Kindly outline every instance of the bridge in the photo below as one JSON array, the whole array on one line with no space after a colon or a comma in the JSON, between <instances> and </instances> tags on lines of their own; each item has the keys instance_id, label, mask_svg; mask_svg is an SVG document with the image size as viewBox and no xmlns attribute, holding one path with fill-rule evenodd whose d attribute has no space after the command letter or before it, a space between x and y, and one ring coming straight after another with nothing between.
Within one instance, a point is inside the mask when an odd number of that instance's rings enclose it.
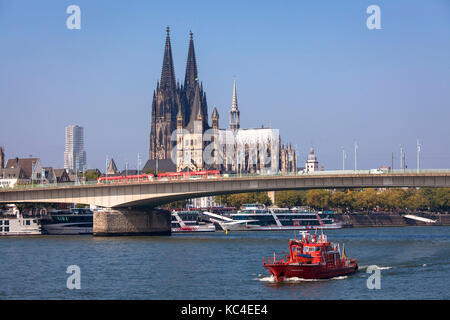
<instances>
[{"instance_id":1,"label":"bridge","mask_svg":"<svg viewBox=\"0 0 450 320\"><path fill-rule=\"evenodd\" d=\"M142 224L148 227L154 224L162 223L167 230L167 222L170 230L170 214L154 208L162 204L184 199L226 194L261 191L295 190L308 189L415 187L450 187L450 170L440 170L402 171L385 173L371 173L367 171L324 171L305 174L287 175L259 175L233 176L203 179L159 180L146 182L107 184L82 184L23 186L0 191L0 203L76 203L99 206L105 209L94 214L94 232L98 235L114 233L121 234L133 234L134 231L127 232L126 230L140 230L139 225ZM100 225L104 225L101 229L106 231L100 231ZM110 232L111 228L117 231ZM121 232L121 228L126 231Z\"/></svg>"}]
</instances>

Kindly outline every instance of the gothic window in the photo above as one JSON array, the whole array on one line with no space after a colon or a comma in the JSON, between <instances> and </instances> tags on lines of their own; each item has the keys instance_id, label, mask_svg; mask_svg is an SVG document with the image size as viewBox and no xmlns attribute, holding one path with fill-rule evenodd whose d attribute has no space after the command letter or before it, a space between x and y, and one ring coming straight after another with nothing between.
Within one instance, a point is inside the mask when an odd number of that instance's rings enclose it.
<instances>
[{"instance_id":1,"label":"gothic window","mask_svg":"<svg viewBox=\"0 0 450 320\"><path fill-rule=\"evenodd\" d=\"M160 127L157 131L157 146L160 146L162 142L162 133Z\"/></svg>"},{"instance_id":2,"label":"gothic window","mask_svg":"<svg viewBox=\"0 0 450 320\"><path fill-rule=\"evenodd\" d=\"M270 143L267 143L266 154L267 159L271 159L271 147ZM270 162L269 160L265 163L269 163Z\"/></svg>"},{"instance_id":3,"label":"gothic window","mask_svg":"<svg viewBox=\"0 0 450 320\"><path fill-rule=\"evenodd\" d=\"M249 168L250 152L250 148L248 144L245 144L244 155L245 158L244 163L244 168L247 169Z\"/></svg>"}]
</instances>

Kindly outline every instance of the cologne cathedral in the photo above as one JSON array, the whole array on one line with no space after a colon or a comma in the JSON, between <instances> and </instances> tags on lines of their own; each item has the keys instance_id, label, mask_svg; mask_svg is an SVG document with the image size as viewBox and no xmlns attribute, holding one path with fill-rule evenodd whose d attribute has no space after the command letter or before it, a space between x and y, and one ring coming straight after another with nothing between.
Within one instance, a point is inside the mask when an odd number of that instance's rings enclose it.
<instances>
[{"instance_id":1,"label":"cologne cathedral","mask_svg":"<svg viewBox=\"0 0 450 320\"><path fill-rule=\"evenodd\" d=\"M240 113L237 101L236 82L234 82L232 101L228 129L219 129L219 114L215 107L212 113L211 120L211 127L208 122L208 109L206 95L202 84L199 80L192 31L190 37L184 83L180 84L175 78L169 27L167 31L161 76L153 95L151 118L150 147L149 160L143 170L170 171L203 170L218 169L225 173L264 173L295 172L297 167L297 156L295 150L290 145L282 145L278 130L270 128L242 129L240 125Z\"/></svg>"}]
</instances>

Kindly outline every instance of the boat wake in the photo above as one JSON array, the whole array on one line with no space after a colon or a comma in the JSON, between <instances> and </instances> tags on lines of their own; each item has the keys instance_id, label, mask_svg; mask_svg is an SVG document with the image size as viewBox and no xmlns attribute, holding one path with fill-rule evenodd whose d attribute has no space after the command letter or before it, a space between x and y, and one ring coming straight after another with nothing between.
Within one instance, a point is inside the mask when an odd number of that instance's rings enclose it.
<instances>
[{"instance_id":1,"label":"boat wake","mask_svg":"<svg viewBox=\"0 0 450 320\"><path fill-rule=\"evenodd\" d=\"M386 266L388 267L378 267L379 270L388 270L394 268L390 266Z\"/></svg>"},{"instance_id":2,"label":"boat wake","mask_svg":"<svg viewBox=\"0 0 450 320\"><path fill-rule=\"evenodd\" d=\"M380 270L388 270L394 268L391 266L378 266L376 267ZM358 269L361 270L365 270L370 266L359 266Z\"/></svg>"},{"instance_id":3,"label":"boat wake","mask_svg":"<svg viewBox=\"0 0 450 320\"><path fill-rule=\"evenodd\" d=\"M307 279L295 277L287 278L284 279L280 282L289 283L312 282L326 281L335 280L341 280L346 279L349 277L347 276L337 276L339 277L335 277L328 279ZM277 283L274 276L272 275L268 276L254 279L262 282Z\"/></svg>"}]
</instances>

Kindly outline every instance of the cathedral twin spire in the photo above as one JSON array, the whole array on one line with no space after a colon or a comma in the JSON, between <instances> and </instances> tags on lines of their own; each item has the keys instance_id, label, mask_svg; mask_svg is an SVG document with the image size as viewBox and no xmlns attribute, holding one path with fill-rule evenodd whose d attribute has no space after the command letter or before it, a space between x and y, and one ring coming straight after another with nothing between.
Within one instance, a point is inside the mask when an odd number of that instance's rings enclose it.
<instances>
[{"instance_id":1,"label":"cathedral twin spire","mask_svg":"<svg viewBox=\"0 0 450 320\"><path fill-rule=\"evenodd\" d=\"M170 36L170 29L171 28L167 27L166 32L166 40L164 54L162 69L161 75L160 88L163 89L170 89L174 90L176 88L175 83L175 79L174 66L171 47Z\"/></svg>"},{"instance_id":2,"label":"cathedral twin spire","mask_svg":"<svg viewBox=\"0 0 450 320\"><path fill-rule=\"evenodd\" d=\"M176 85L173 59L171 46L170 35L170 30L169 25L166 29L166 39L161 76L160 87L162 89L168 88L172 89L176 89ZM190 33L190 39L186 69L184 88L191 90L195 93L195 87L198 81L198 74L194 48L193 35L192 30Z\"/></svg>"},{"instance_id":3,"label":"cathedral twin spire","mask_svg":"<svg viewBox=\"0 0 450 320\"><path fill-rule=\"evenodd\" d=\"M188 54L187 62L186 66L186 70L184 86L187 88L194 89L196 84L198 80L198 74L194 48L193 35L192 31L190 31L190 38Z\"/></svg>"},{"instance_id":4,"label":"cathedral twin spire","mask_svg":"<svg viewBox=\"0 0 450 320\"><path fill-rule=\"evenodd\" d=\"M164 159L171 158L171 150L173 146L171 139L171 134L178 126L178 119L181 115L183 127L190 127L190 123L192 119L202 119L203 125L203 130L208 129L208 113L207 108L206 95L203 90L203 86L198 82L198 73L193 40L193 33L190 31L190 38L186 69L184 86L176 82L170 37L170 27L166 28L166 37L161 75L161 79L153 96L150 142L150 159Z\"/></svg>"}]
</instances>

